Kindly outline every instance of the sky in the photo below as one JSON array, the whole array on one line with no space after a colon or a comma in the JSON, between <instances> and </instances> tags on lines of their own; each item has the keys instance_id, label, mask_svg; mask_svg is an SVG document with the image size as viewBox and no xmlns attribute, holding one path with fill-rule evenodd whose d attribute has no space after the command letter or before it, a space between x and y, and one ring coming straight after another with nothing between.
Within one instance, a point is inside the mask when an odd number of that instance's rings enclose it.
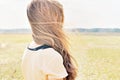
<instances>
[{"instance_id":1,"label":"sky","mask_svg":"<svg viewBox=\"0 0 120 80\"><path fill-rule=\"evenodd\" d=\"M64 9L65 17L65 21L64 26L67 28L78 28L76 27L85 28L120 28L120 0L57 0L63 5ZM26 28L30 28L30 26L27 18L26 11L27 4L31 1L29 0L0 0L0 29L13 29Z\"/></svg>"}]
</instances>

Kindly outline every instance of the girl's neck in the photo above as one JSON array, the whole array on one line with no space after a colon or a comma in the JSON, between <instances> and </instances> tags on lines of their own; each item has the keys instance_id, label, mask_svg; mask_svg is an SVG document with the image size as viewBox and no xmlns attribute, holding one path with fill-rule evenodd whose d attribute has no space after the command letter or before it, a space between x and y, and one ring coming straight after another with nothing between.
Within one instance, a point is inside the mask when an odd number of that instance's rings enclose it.
<instances>
[{"instance_id":1,"label":"girl's neck","mask_svg":"<svg viewBox=\"0 0 120 80\"><path fill-rule=\"evenodd\" d=\"M38 44L33 41L32 41L29 46L31 48L35 48L42 45L44 44Z\"/></svg>"}]
</instances>

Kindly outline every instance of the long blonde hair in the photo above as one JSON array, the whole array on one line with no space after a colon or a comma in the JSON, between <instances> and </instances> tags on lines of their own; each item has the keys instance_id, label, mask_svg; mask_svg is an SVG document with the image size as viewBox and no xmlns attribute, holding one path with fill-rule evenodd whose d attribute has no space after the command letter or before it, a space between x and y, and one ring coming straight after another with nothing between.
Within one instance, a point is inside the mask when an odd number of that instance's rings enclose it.
<instances>
[{"instance_id":1,"label":"long blonde hair","mask_svg":"<svg viewBox=\"0 0 120 80\"><path fill-rule=\"evenodd\" d=\"M64 16L63 9L62 5L58 2L54 0L32 0L32 1L28 6L27 11L27 15L32 29L32 33L33 39L37 44L44 44L52 46L55 50L59 52L63 58L63 63L67 71L68 75L65 79L68 80L75 80L76 74L76 70L71 60L71 56L68 49L68 40L67 42L66 37L62 29L64 20Z\"/></svg>"}]
</instances>

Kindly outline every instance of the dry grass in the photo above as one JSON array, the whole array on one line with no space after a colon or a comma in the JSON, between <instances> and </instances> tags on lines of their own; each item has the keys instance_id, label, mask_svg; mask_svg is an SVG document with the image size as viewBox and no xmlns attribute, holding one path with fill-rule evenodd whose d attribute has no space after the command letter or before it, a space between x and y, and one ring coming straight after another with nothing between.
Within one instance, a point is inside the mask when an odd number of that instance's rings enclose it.
<instances>
[{"instance_id":1,"label":"dry grass","mask_svg":"<svg viewBox=\"0 0 120 80\"><path fill-rule=\"evenodd\" d=\"M76 80L120 80L120 58L119 60L120 52L120 37L118 36L106 35L108 36L101 35L103 36L90 35L86 35L78 33L68 33L71 46L70 49L72 54L75 58L78 64L79 71L78 76ZM23 80L23 76L22 75L20 66L21 62L21 57L25 47L31 40L31 36L28 34L0 34L0 80Z\"/></svg>"}]
</instances>

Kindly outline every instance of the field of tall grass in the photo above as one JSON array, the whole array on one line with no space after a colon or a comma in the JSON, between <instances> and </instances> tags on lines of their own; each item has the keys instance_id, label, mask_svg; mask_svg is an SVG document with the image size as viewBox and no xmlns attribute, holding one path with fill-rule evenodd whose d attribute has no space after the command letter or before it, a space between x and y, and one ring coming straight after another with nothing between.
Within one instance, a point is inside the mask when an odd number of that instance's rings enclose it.
<instances>
[{"instance_id":1,"label":"field of tall grass","mask_svg":"<svg viewBox=\"0 0 120 80\"><path fill-rule=\"evenodd\" d=\"M87 35L79 33L68 33L70 44L71 45L70 48L71 54L76 60L78 64L78 78L77 76L76 80L120 80L120 41L120 36L112 35L89 35L89 34ZM21 68L21 59L24 49L29 43L32 39L30 34L0 34L0 80L24 80L22 75Z\"/></svg>"}]
</instances>

